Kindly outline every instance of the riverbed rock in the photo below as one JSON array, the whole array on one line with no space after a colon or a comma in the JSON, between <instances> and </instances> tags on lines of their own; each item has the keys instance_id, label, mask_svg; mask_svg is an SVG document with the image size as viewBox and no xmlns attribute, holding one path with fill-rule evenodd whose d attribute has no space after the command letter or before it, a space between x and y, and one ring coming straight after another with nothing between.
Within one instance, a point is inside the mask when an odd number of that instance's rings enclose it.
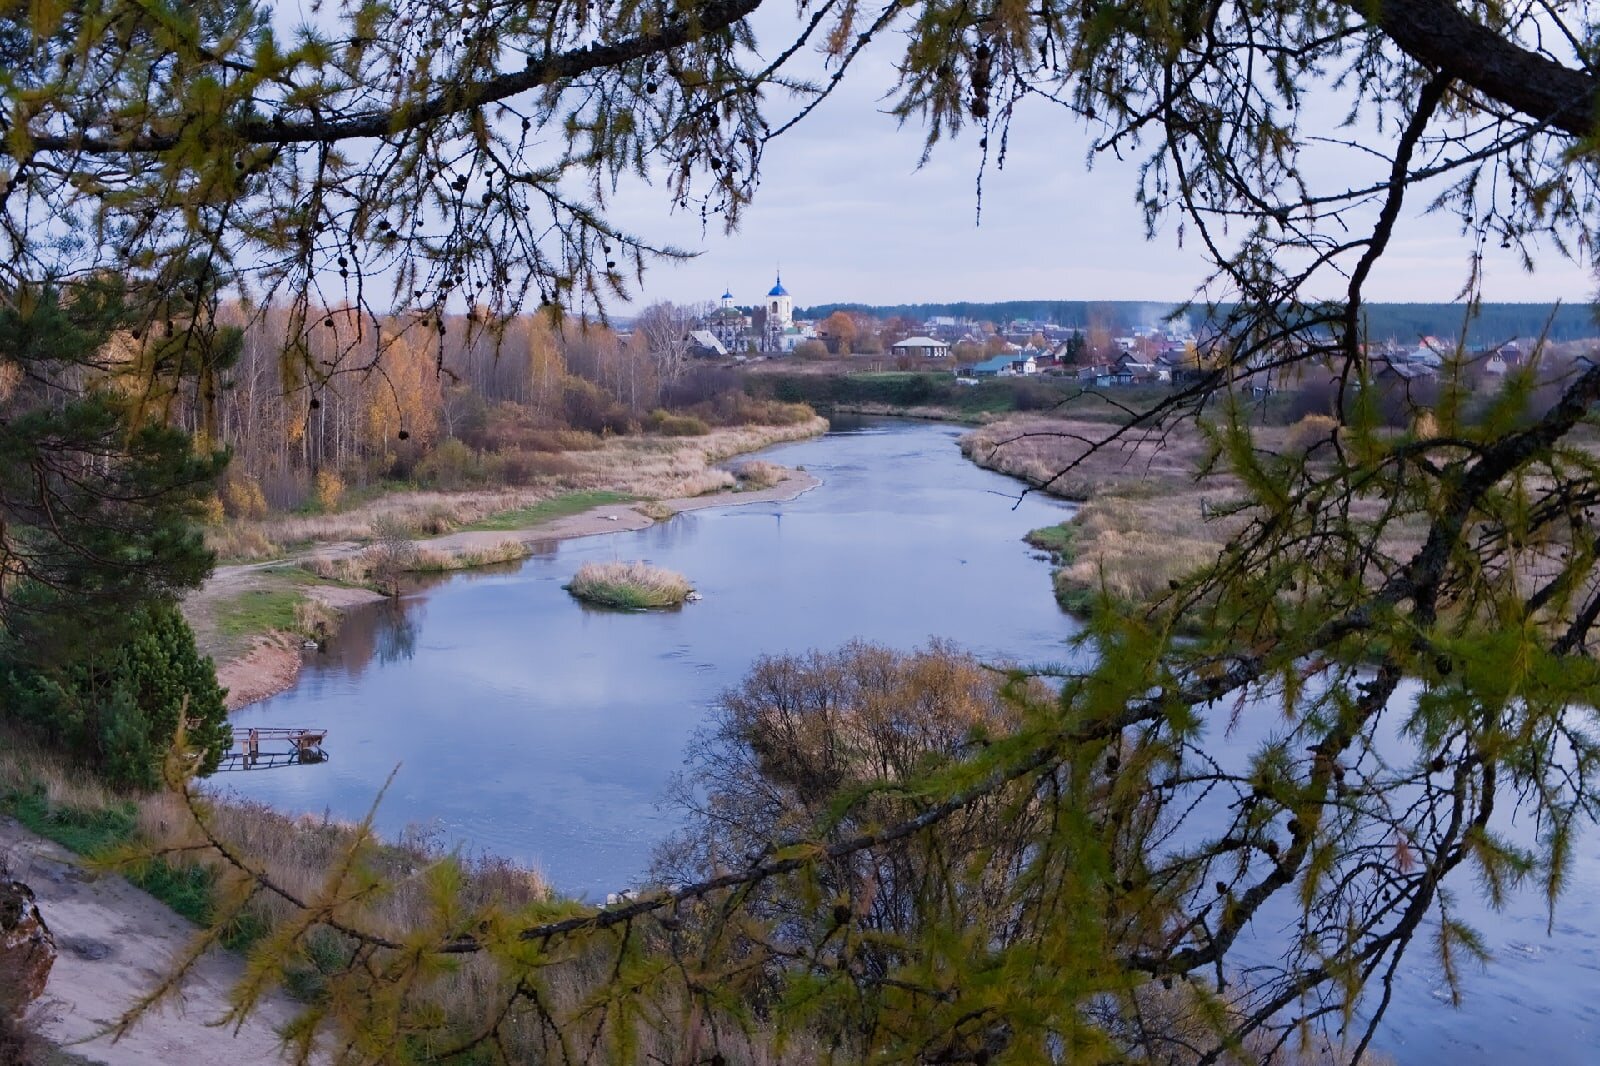
<instances>
[{"instance_id":1,"label":"riverbed rock","mask_svg":"<svg viewBox=\"0 0 1600 1066\"><path fill-rule=\"evenodd\" d=\"M55 941L39 910L32 890L19 880L0 880L0 1010L18 1014L43 993L57 954Z\"/></svg>"}]
</instances>

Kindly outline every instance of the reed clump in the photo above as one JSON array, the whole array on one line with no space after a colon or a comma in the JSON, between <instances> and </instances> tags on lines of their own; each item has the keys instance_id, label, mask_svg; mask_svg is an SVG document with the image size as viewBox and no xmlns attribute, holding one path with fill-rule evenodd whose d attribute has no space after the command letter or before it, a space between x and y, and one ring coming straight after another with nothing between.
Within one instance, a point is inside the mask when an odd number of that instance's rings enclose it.
<instances>
[{"instance_id":1,"label":"reed clump","mask_svg":"<svg viewBox=\"0 0 1600 1066\"><path fill-rule=\"evenodd\" d=\"M769 488L778 484L786 478L788 471L782 466L765 460L753 459L740 464L733 470L741 488L751 490L757 490Z\"/></svg>"},{"instance_id":2,"label":"reed clump","mask_svg":"<svg viewBox=\"0 0 1600 1066\"><path fill-rule=\"evenodd\" d=\"M586 603L610 608L630 610L675 608L687 601L694 590L683 575L641 562L585 563L565 588L576 598Z\"/></svg>"}]
</instances>

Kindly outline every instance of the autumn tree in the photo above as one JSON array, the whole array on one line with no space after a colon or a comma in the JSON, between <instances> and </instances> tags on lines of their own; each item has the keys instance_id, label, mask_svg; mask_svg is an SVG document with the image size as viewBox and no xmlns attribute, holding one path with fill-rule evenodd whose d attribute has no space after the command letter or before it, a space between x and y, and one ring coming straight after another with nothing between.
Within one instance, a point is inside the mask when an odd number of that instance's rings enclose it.
<instances>
[{"instance_id":1,"label":"autumn tree","mask_svg":"<svg viewBox=\"0 0 1600 1066\"><path fill-rule=\"evenodd\" d=\"M851 342L852 353L863 355L874 355L882 353L886 350L876 322L870 315L854 311L850 313L855 330L855 334Z\"/></svg>"},{"instance_id":2,"label":"autumn tree","mask_svg":"<svg viewBox=\"0 0 1600 1066\"><path fill-rule=\"evenodd\" d=\"M839 355L849 355L857 335L857 323L848 311L838 310L829 315L817 329L830 354Z\"/></svg>"},{"instance_id":3,"label":"autumn tree","mask_svg":"<svg viewBox=\"0 0 1600 1066\"><path fill-rule=\"evenodd\" d=\"M1206 369L1164 403L1106 431L1114 442L1204 417L1207 467L1233 479L1223 548L1148 604L1105 603L1087 628L1086 660L1044 705L1020 698L1008 735L987 736L892 788L904 818L849 820L888 793L866 782L733 866L609 909L464 910L447 863L429 872L436 913L398 933L363 921L375 892L356 850L263 946L238 1001L248 1008L282 961L321 929L349 938L348 964L290 1035L309 1054L320 1026L354 1059L399 1059L425 1041L441 1056L500 1055L518 1038L633 1057L646 1030L669 1060L720 1057L758 1012L787 1037L851 1018L847 1056L989 1062L1172 1056L1134 1040L1138 1020L1167 992L1204 1024L1184 1035L1186 1053L1209 1062L1257 1040L1270 1056L1309 1028L1345 1026L1352 1056L1367 1049L1400 961L1426 927L1448 978L1478 942L1448 908L1449 892L1536 881L1555 906L1594 803L1599 468L1581 439L1600 397L1600 368L1575 365L1548 406L1530 411L1534 374L1511 375L1502 400L1472 412L1447 380L1424 418L1383 426L1362 326L1372 275L1419 205L1459 218L1468 302L1483 297L1482 250L1585 256L1595 243L1596 26L1587 6L1565 1L1485 5L1429 0L1142 4L802 3L792 34L758 47L751 19L762 0L695 0L674 6L487 0L458 9L413 0L348 6L318 27L283 34L248 0L11 3L0 31L9 103L0 202L0 288L12 309L47 274L123 274L144 294L133 325L147 334L223 287L286 316L282 381L313 393L374 354L321 310L414 311L419 336L495 331L526 305L598 314L663 250L611 222L606 198L623 172L655 176L674 205L732 224L754 190L765 146L879 50L899 79L888 108L937 143L962 131L999 148L1024 108L1057 106L1086 123L1094 150L1140 156L1135 199L1152 231L1170 226L1213 267L1192 308L1212 338ZM1009 903L1032 935L998 942L962 920L979 864L952 862L928 883L935 902L886 955L824 873L851 856L887 847L934 857L949 826L997 798L1053 817L1023 821ZM1253 381L1307 363L1330 369L1343 422L1325 448L1280 455L1254 430L1244 400ZM465 955L493 974L480 1016L444 1034L423 989ZM1273 714L1277 729L1232 763L1208 744L1233 715ZM809 910L778 928L745 904L778 881ZM230 849L235 869L221 923L252 893L282 891ZM284 412L307 452L320 444L305 402ZM565 999L549 978L565 966L597 982ZM1538 840L1515 844L1503 831L1512 815L1536 820ZM794 67L818 43L830 64L822 79ZM79 544L127 516L89 511ZM1104 355L1111 322L1090 320L1090 350ZM1286 931L1275 944L1248 943L1264 924Z\"/></svg>"}]
</instances>

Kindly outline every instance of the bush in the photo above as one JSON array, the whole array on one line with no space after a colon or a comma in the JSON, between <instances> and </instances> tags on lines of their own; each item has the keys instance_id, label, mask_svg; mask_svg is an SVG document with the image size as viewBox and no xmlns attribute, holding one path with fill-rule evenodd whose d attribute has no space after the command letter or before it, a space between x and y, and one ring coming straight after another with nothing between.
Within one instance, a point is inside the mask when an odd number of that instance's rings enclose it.
<instances>
[{"instance_id":1,"label":"bush","mask_svg":"<svg viewBox=\"0 0 1600 1066\"><path fill-rule=\"evenodd\" d=\"M735 468L734 472L741 485L751 489L764 489L777 484L786 478L787 472L784 467L764 460L755 459L747 461Z\"/></svg>"},{"instance_id":2,"label":"bush","mask_svg":"<svg viewBox=\"0 0 1600 1066\"><path fill-rule=\"evenodd\" d=\"M524 486L541 479L575 475L584 469L581 465L558 453L518 451L486 457L484 461L490 480L503 485Z\"/></svg>"},{"instance_id":3,"label":"bush","mask_svg":"<svg viewBox=\"0 0 1600 1066\"><path fill-rule=\"evenodd\" d=\"M544 430L534 431L526 435L525 447L529 450L538 452L593 451L604 447L604 442L596 435L587 431L567 429L563 430Z\"/></svg>"},{"instance_id":4,"label":"bush","mask_svg":"<svg viewBox=\"0 0 1600 1066\"><path fill-rule=\"evenodd\" d=\"M1307 414L1287 430L1284 445L1284 454L1302 458L1319 446L1331 443L1339 426L1338 420L1328 415L1322 414Z\"/></svg>"},{"instance_id":5,"label":"bush","mask_svg":"<svg viewBox=\"0 0 1600 1066\"><path fill-rule=\"evenodd\" d=\"M319 509L325 512L333 512L337 510L345 492L344 481L335 473L328 470L319 470L314 477L313 495Z\"/></svg>"},{"instance_id":6,"label":"bush","mask_svg":"<svg viewBox=\"0 0 1600 1066\"><path fill-rule=\"evenodd\" d=\"M415 471L418 481L425 485L445 489L461 489L471 482L481 481L483 472L477 455L463 442L452 437L443 441L418 464Z\"/></svg>"},{"instance_id":7,"label":"bush","mask_svg":"<svg viewBox=\"0 0 1600 1066\"><path fill-rule=\"evenodd\" d=\"M202 524L213 528L221 526L227 518L226 508L220 494L214 493L200 501L197 518Z\"/></svg>"},{"instance_id":8,"label":"bush","mask_svg":"<svg viewBox=\"0 0 1600 1066\"><path fill-rule=\"evenodd\" d=\"M585 602L604 607L635 610L640 609L677 607L686 601L693 590L686 578L677 573L640 562L585 563L565 588L575 597Z\"/></svg>"},{"instance_id":9,"label":"bush","mask_svg":"<svg viewBox=\"0 0 1600 1066\"><path fill-rule=\"evenodd\" d=\"M574 428L597 434L625 434L634 427L630 413L602 390L590 382L569 377L564 384L562 398L565 421Z\"/></svg>"},{"instance_id":10,"label":"bush","mask_svg":"<svg viewBox=\"0 0 1600 1066\"><path fill-rule=\"evenodd\" d=\"M230 472L223 482L220 493L223 505L228 515L240 518L259 518L264 516L269 509L267 500L259 480L254 475Z\"/></svg>"},{"instance_id":11,"label":"bush","mask_svg":"<svg viewBox=\"0 0 1600 1066\"><path fill-rule=\"evenodd\" d=\"M644 425L647 430L666 436L680 437L689 436L704 436L710 432L710 426L699 417L672 414L662 409L656 409L646 417Z\"/></svg>"},{"instance_id":12,"label":"bush","mask_svg":"<svg viewBox=\"0 0 1600 1066\"><path fill-rule=\"evenodd\" d=\"M742 392L742 377L734 371L723 367L703 366L694 366L675 382L662 386L661 400L664 407L681 410L711 403L723 397L737 395Z\"/></svg>"},{"instance_id":13,"label":"bush","mask_svg":"<svg viewBox=\"0 0 1600 1066\"><path fill-rule=\"evenodd\" d=\"M826 359L829 353L825 344L815 339L810 339L799 342L793 351L793 355L797 358L805 360L816 361Z\"/></svg>"}]
</instances>

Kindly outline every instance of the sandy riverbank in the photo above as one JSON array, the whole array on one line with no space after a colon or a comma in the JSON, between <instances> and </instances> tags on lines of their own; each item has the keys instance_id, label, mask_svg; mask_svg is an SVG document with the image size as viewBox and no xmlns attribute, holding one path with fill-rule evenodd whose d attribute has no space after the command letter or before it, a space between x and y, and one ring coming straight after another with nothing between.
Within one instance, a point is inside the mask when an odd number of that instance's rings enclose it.
<instances>
[{"instance_id":1,"label":"sandy riverbank","mask_svg":"<svg viewBox=\"0 0 1600 1066\"><path fill-rule=\"evenodd\" d=\"M152 1063L198 1063L223 1061L240 1066L284 1061L277 1029L293 1018L294 1006L280 994L269 995L239 1026L216 1026L229 1010L229 993L244 976L245 960L237 954L212 950L195 966L175 1000L146 1014L115 1043L105 1032L170 969L173 958L189 947L197 927L119 876L91 874L71 852L26 830L11 818L0 817L0 847L13 877L31 886L59 949L44 995L33 1005L28 1018L44 1038L87 1060L109 1066L141 1066Z\"/></svg>"},{"instance_id":2,"label":"sandy riverbank","mask_svg":"<svg viewBox=\"0 0 1600 1066\"><path fill-rule=\"evenodd\" d=\"M282 571L308 561L353 558L367 547L351 540L322 545L284 560L219 567L205 586L185 600L184 610L196 630L202 650L217 659L217 679L228 691L228 708L233 711L286 690L296 682L304 655L301 638L278 630L257 636L242 650L230 652L214 638L214 618L218 605L237 597L283 585ZM792 500L822 483L805 472L789 470L781 482L765 489L656 500L643 504L608 504L520 529L458 532L415 541L419 549L454 556L490 549L510 541L531 545L645 528L660 520L651 514L666 516L706 508ZM304 584L296 587L307 597L333 613L384 598L371 590L331 584Z\"/></svg>"}]
</instances>

